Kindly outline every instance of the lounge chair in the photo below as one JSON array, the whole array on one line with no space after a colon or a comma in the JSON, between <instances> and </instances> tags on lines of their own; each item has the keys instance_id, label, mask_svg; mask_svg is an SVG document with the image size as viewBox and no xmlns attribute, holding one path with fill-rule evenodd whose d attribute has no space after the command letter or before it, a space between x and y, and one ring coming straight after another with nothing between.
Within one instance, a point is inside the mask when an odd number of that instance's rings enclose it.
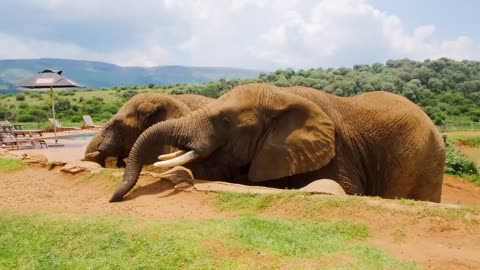
<instances>
[{"instance_id":1,"label":"lounge chair","mask_svg":"<svg viewBox=\"0 0 480 270\"><path fill-rule=\"evenodd\" d=\"M103 126L94 124L93 120L90 115L83 115L82 117L84 121L84 126L83 124L82 129L98 129L103 128L101 127Z\"/></svg>"},{"instance_id":2,"label":"lounge chair","mask_svg":"<svg viewBox=\"0 0 480 270\"><path fill-rule=\"evenodd\" d=\"M0 121L0 124L4 132L12 134L16 137L19 135L23 135L24 138L27 134L31 137L34 135L32 134L38 134L41 136L43 136L43 131L41 130L23 130L20 125L17 125L17 128L8 121Z\"/></svg>"},{"instance_id":3,"label":"lounge chair","mask_svg":"<svg viewBox=\"0 0 480 270\"><path fill-rule=\"evenodd\" d=\"M47 119L52 123L52 127L48 128L47 127L44 131L48 132L52 132L54 131L54 127L57 129L55 130L61 132L64 131L69 131L76 130L80 130L80 128L78 127L66 127L61 124L60 123L57 119L49 118Z\"/></svg>"},{"instance_id":4,"label":"lounge chair","mask_svg":"<svg viewBox=\"0 0 480 270\"><path fill-rule=\"evenodd\" d=\"M3 147L10 146L14 147L14 146L18 149L21 144L28 144L34 148L36 147L36 143L38 143L42 149L44 145L47 149L49 147L43 139L35 138L19 138L10 133L5 132L1 132L3 133L0 133L0 146Z\"/></svg>"}]
</instances>

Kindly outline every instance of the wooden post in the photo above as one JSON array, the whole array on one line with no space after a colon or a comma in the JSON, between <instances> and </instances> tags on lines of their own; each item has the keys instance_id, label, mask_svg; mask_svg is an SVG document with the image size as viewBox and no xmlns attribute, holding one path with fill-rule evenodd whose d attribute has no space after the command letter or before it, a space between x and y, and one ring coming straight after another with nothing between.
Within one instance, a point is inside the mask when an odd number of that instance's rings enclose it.
<instances>
[{"instance_id":1,"label":"wooden post","mask_svg":"<svg viewBox=\"0 0 480 270\"><path fill-rule=\"evenodd\" d=\"M58 143L56 129L56 119L55 114L54 101L54 97L53 88L51 85L50 90L51 96L52 110L53 122L54 132L55 144L57 144Z\"/></svg>"}]
</instances>

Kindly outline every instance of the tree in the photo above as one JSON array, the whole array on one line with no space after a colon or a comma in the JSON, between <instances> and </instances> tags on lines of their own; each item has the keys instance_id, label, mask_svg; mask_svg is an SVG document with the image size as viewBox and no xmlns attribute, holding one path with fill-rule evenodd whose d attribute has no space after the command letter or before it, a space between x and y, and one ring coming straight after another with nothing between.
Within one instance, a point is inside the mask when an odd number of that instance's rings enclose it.
<instances>
[{"instance_id":1,"label":"tree","mask_svg":"<svg viewBox=\"0 0 480 270\"><path fill-rule=\"evenodd\" d=\"M433 92L437 92L437 93L442 91L443 89L443 83L440 79L436 78L430 78L428 81L427 85Z\"/></svg>"},{"instance_id":2,"label":"tree","mask_svg":"<svg viewBox=\"0 0 480 270\"><path fill-rule=\"evenodd\" d=\"M480 80L471 80L473 81L468 81L461 83L457 84L457 90L465 94L469 94L475 92L480 92Z\"/></svg>"},{"instance_id":3,"label":"tree","mask_svg":"<svg viewBox=\"0 0 480 270\"><path fill-rule=\"evenodd\" d=\"M384 65L381 63L375 63L371 66L373 67L371 68L373 73L382 73L384 69Z\"/></svg>"},{"instance_id":4,"label":"tree","mask_svg":"<svg viewBox=\"0 0 480 270\"><path fill-rule=\"evenodd\" d=\"M435 76L435 72L432 70L426 67L420 67L422 68L415 69L413 72L413 77L417 79L419 79L422 84L426 85L430 78L434 77Z\"/></svg>"},{"instance_id":5,"label":"tree","mask_svg":"<svg viewBox=\"0 0 480 270\"><path fill-rule=\"evenodd\" d=\"M295 71L293 69L289 68L287 68L284 73L286 79L290 79L291 78L295 75Z\"/></svg>"},{"instance_id":6,"label":"tree","mask_svg":"<svg viewBox=\"0 0 480 270\"><path fill-rule=\"evenodd\" d=\"M40 124L45 121L46 121L48 116L47 114L42 108L38 107L35 107L30 110L30 115L32 116L33 120L33 121L37 123L37 129L40 129Z\"/></svg>"}]
</instances>

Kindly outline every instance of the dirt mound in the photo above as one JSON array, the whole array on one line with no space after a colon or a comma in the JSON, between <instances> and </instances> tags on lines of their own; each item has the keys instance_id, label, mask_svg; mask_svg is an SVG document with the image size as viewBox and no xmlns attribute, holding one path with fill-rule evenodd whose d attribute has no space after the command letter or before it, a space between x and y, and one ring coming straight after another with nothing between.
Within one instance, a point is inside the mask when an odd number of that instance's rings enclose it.
<instances>
[{"instance_id":1,"label":"dirt mound","mask_svg":"<svg viewBox=\"0 0 480 270\"><path fill-rule=\"evenodd\" d=\"M205 206L205 201L211 199L213 194L195 192L189 193L175 191L172 184L167 181L158 181L150 177L142 177L139 182L139 187L126 200L120 203L109 203L108 199L117 184L111 175L101 173L94 177L85 173L74 175L66 174L57 169L50 171L40 168L29 167L25 170L9 173L0 173L0 208L9 208L38 211L79 212L97 214L114 214L132 216L144 218L185 218L224 217L225 214ZM95 177L106 178L109 180L96 181Z\"/></svg>"}]
</instances>

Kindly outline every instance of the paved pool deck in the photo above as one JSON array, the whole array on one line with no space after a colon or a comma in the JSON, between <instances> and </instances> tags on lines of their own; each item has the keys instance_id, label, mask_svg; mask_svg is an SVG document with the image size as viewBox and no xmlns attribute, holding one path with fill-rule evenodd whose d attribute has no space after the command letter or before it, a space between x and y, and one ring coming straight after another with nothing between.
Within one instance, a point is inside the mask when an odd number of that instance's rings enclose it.
<instances>
[{"instance_id":1,"label":"paved pool deck","mask_svg":"<svg viewBox=\"0 0 480 270\"><path fill-rule=\"evenodd\" d=\"M21 145L19 149L5 148L13 153L18 154L33 154L33 153L45 155L49 161L58 161L69 162L78 161L83 158L86 147L91 139L87 136L93 136L98 130L74 130L76 131L61 132L57 132L58 144L63 145L54 147L50 145L55 144L54 137L54 133L44 133L43 136L34 136L33 138L43 139L50 146L47 148L40 148L40 145L36 144L36 149L26 145Z\"/></svg>"}]
</instances>

